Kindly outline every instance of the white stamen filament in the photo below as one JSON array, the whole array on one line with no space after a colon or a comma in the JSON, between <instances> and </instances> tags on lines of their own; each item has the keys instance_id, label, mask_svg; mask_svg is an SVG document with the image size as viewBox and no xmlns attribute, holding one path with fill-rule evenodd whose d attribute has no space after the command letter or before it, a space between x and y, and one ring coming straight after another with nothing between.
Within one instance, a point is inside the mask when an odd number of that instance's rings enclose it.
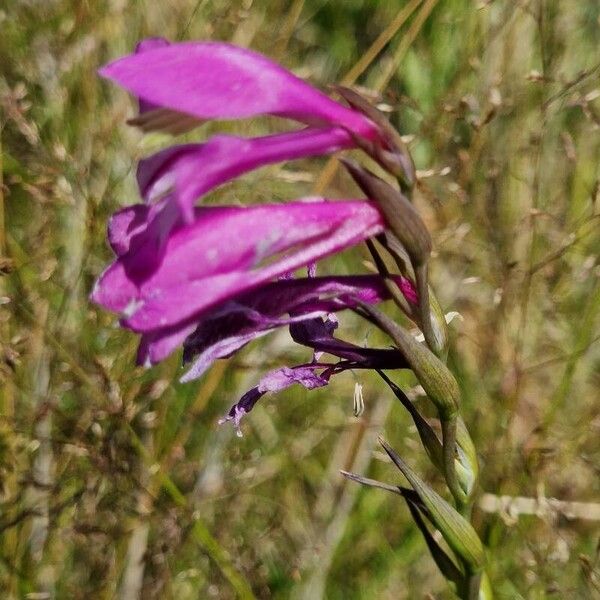
<instances>
[{"instance_id":1,"label":"white stamen filament","mask_svg":"<svg viewBox=\"0 0 600 600\"><path fill-rule=\"evenodd\" d=\"M359 417L363 414L364 410L363 386L356 381L354 389L353 408L354 416Z\"/></svg>"}]
</instances>

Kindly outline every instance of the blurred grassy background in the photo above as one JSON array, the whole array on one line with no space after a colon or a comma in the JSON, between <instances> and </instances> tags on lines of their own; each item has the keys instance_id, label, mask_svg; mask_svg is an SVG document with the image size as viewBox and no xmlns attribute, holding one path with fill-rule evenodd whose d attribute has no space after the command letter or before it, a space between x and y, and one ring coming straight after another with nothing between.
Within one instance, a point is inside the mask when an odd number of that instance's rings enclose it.
<instances>
[{"instance_id":1,"label":"blurred grassy background","mask_svg":"<svg viewBox=\"0 0 600 600\"><path fill-rule=\"evenodd\" d=\"M242 1L6 0L0 6L0 271L1 398L0 403L0 588L2 598L250 598L446 598L450 597L400 499L342 481L340 467L396 482L399 476L376 448L374 438L379 431L431 481L441 483L428 463L404 412L374 376L345 374L322 391L291 390L265 399L243 423L244 439L215 421L266 369L307 359L307 352L291 349L286 331L273 334L194 384L178 385L178 356L149 371L134 368L135 336L115 328L115 318L88 304L87 292L111 256L103 237L109 213L137 200L132 172L137 158L170 141L153 135L146 139L123 123L135 110L127 94L97 79L97 66L128 52L143 36L228 40L266 53L320 86L353 78L374 92L411 143L422 177L417 201L436 239L433 280L446 310L459 311L465 320L454 320L451 365L462 385L465 417L481 455L481 490L489 494L600 503L599 321L600 5L596 0L410 0L246 0ZM490 550L491 573L500 598L600 598L599 522L546 510L535 516L488 510L476 510L475 523ZM357 193L346 178L319 159L263 169L214 193L215 201L248 202L294 198L321 188L331 197ZM342 333L357 342L386 343L369 327L344 314ZM364 271L365 253L357 248L321 271ZM367 412L360 420L351 416L353 382L364 383ZM221 126L251 135L273 129L272 121ZM386 28L391 40L375 57L366 52ZM197 139L219 127L194 132Z\"/></svg>"}]
</instances>

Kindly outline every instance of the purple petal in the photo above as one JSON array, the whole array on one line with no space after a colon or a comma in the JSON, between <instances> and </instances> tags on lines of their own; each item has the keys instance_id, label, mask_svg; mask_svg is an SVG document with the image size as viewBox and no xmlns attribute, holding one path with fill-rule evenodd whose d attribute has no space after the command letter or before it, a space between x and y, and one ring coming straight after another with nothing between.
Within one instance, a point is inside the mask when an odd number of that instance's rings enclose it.
<instances>
[{"instance_id":1,"label":"purple petal","mask_svg":"<svg viewBox=\"0 0 600 600\"><path fill-rule=\"evenodd\" d=\"M257 387L249 389L242 397L230 410L227 415L219 420L219 424L222 424L226 422L231 422L236 430L238 437L242 437L240 426L242 418L253 409L255 405L266 392L260 392Z\"/></svg>"},{"instance_id":2,"label":"purple petal","mask_svg":"<svg viewBox=\"0 0 600 600\"><path fill-rule=\"evenodd\" d=\"M321 376L315 373L315 367L311 366L303 366L294 368L284 367L273 371L264 376L260 381L257 387L258 391L262 393L280 391L296 383L310 390L327 385L329 380L328 376Z\"/></svg>"},{"instance_id":3,"label":"purple petal","mask_svg":"<svg viewBox=\"0 0 600 600\"><path fill-rule=\"evenodd\" d=\"M161 265L149 275L146 270L148 255L131 251L121 257L101 276L92 295L92 300L110 310L124 314L126 326L141 332L176 324L246 290L333 253L340 251L382 231L384 222L374 204L362 201L319 202L296 202L283 205L264 205L245 208L238 207L198 208L196 222L177 230L169 237Z\"/></svg>"},{"instance_id":4,"label":"purple petal","mask_svg":"<svg viewBox=\"0 0 600 600\"><path fill-rule=\"evenodd\" d=\"M332 338L335 322L332 312L354 307L360 302L376 304L390 297L382 278L375 275L311 278L292 280L282 280L266 284L257 289L239 296L214 310L203 314L196 331L186 339L184 346L184 363L197 356L191 367L180 380L186 382L200 377L215 360L229 356L250 341L279 327L305 322L303 344L314 343L318 352L321 347L334 354L341 353L341 357L360 362L364 357L363 349ZM324 322L316 317L330 314L329 319ZM379 351L384 353L384 358L389 359L388 351ZM402 277L397 277L397 283L403 281ZM368 350L375 356L377 351Z\"/></svg>"},{"instance_id":5,"label":"purple petal","mask_svg":"<svg viewBox=\"0 0 600 600\"><path fill-rule=\"evenodd\" d=\"M358 361L344 360L332 365L317 363L289 368L285 367L269 373L260 380L259 385L249 390L230 410L226 416L220 422L232 421L240 436L240 423L243 416L251 411L259 399L269 391L280 391L295 383L297 383L310 390L327 385L332 375L341 373L347 370L360 368L379 369L387 369L408 368L408 364L400 352L396 349L384 350L365 349L354 346L356 356L361 357ZM344 350L353 345L339 340L332 340L340 343ZM320 319L314 319L323 325L323 331L328 329L330 325ZM321 371L320 375L316 371Z\"/></svg>"},{"instance_id":6,"label":"purple petal","mask_svg":"<svg viewBox=\"0 0 600 600\"><path fill-rule=\"evenodd\" d=\"M137 360L137 364L148 367L163 360L177 348L182 345L185 340L196 328L196 323L186 323L188 324L178 325L168 328L157 329L143 335L138 348Z\"/></svg>"},{"instance_id":7,"label":"purple petal","mask_svg":"<svg viewBox=\"0 0 600 600\"><path fill-rule=\"evenodd\" d=\"M269 330L256 330L244 334L240 334L218 340L214 342L198 355L192 366L180 379L182 383L191 381L202 376L207 369L218 359L228 357L248 343L256 339L269 333Z\"/></svg>"},{"instance_id":8,"label":"purple petal","mask_svg":"<svg viewBox=\"0 0 600 600\"><path fill-rule=\"evenodd\" d=\"M294 384L299 384L309 390L328 385L330 372L326 370L319 376L314 370L320 366L299 366L294 368L284 367L271 372L264 376L256 387L252 388L231 408L226 416L218 422L222 423L231 421L241 437L240 424L242 417L251 411L259 399L267 392L281 391Z\"/></svg>"},{"instance_id":9,"label":"purple petal","mask_svg":"<svg viewBox=\"0 0 600 600\"><path fill-rule=\"evenodd\" d=\"M376 127L365 116L336 102L283 68L258 53L224 43L214 42L184 42L162 47L156 47L121 58L102 68L100 74L118 83L145 102L191 115L201 119L236 119L268 114L290 118L309 124L332 124L347 128L357 134L372 138L376 137Z\"/></svg>"},{"instance_id":10,"label":"purple petal","mask_svg":"<svg viewBox=\"0 0 600 600\"><path fill-rule=\"evenodd\" d=\"M408 364L403 356L397 349L366 348L335 338L333 334L331 324L318 318L290 324L290 335L295 342L313 349L317 353L327 353L345 360L345 368L368 369L391 369L406 368Z\"/></svg>"}]
</instances>

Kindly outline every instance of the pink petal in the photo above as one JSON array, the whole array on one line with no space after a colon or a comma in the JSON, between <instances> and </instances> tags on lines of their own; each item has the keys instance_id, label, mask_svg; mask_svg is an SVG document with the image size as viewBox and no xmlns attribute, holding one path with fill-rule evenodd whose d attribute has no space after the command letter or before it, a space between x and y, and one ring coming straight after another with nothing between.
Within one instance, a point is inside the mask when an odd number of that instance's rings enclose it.
<instances>
[{"instance_id":1,"label":"pink petal","mask_svg":"<svg viewBox=\"0 0 600 600\"><path fill-rule=\"evenodd\" d=\"M201 119L236 119L268 114L291 118L309 124L332 124L347 128L357 134L372 138L376 136L376 128L365 116L334 101L318 90L262 55L255 52L221 42L183 42L149 49L123 57L102 68L99 74L116 82L147 103L185 113Z\"/></svg>"},{"instance_id":2,"label":"pink petal","mask_svg":"<svg viewBox=\"0 0 600 600\"><path fill-rule=\"evenodd\" d=\"M317 317L356 306L358 301L376 304L388 298L389 294L382 278L376 275L363 275L280 280L263 285L207 312L202 314L196 331L184 341L184 363L194 358L194 363L180 381L188 381L200 377L215 360L229 356L250 341L277 328L309 320L323 324ZM356 356L356 347L336 340L335 349L342 350L348 355ZM323 326L328 333L327 341L331 340L331 326L327 320ZM404 278L396 277L397 284L401 284ZM323 334L319 331L315 339Z\"/></svg>"},{"instance_id":3,"label":"pink petal","mask_svg":"<svg viewBox=\"0 0 600 600\"><path fill-rule=\"evenodd\" d=\"M163 261L157 269L146 278L142 277L146 257L131 252L117 260L102 276L92 296L94 301L112 311L124 313L125 325L137 331L146 331L175 324L232 296L333 253L340 251L382 231L383 221L374 203L362 201L321 202L296 202L283 205L266 205L250 207L214 207L197 209L197 219L194 223L176 230L168 240Z\"/></svg>"},{"instance_id":4,"label":"pink petal","mask_svg":"<svg viewBox=\"0 0 600 600\"><path fill-rule=\"evenodd\" d=\"M228 135L216 135L203 144L191 144L171 147L140 161L137 174L140 191L146 202L150 202L173 189L179 206L189 223L193 215L193 206L198 199L216 187L245 173L266 165L304 157L325 154L352 147L354 143L347 131L339 128L320 129L308 128L304 130L255 138L246 138Z\"/></svg>"}]
</instances>

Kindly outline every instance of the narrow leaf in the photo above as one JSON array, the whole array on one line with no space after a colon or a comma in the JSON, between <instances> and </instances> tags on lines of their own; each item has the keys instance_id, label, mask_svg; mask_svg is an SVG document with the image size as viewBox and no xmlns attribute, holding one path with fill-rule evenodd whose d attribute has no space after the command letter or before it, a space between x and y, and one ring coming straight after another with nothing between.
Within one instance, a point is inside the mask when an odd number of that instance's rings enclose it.
<instances>
[{"instance_id":1,"label":"narrow leaf","mask_svg":"<svg viewBox=\"0 0 600 600\"><path fill-rule=\"evenodd\" d=\"M401 388L391 380L382 370L377 371L410 414L416 427L422 443L432 463L443 473L443 455L442 445L436 433L429 423L420 413ZM455 462L456 473L461 488L468 497L471 493L478 475L478 467L476 453L463 420L459 418L457 422L457 448L458 458Z\"/></svg>"},{"instance_id":2,"label":"narrow leaf","mask_svg":"<svg viewBox=\"0 0 600 600\"><path fill-rule=\"evenodd\" d=\"M441 471L443 470L442 445L435 432L424 417L420 413L401 388L392 381L380 370L377 371L394 393L401 403L407 410L411 416L416 427L420 438L433 464Z\"/></svg>"}]
</instances>

